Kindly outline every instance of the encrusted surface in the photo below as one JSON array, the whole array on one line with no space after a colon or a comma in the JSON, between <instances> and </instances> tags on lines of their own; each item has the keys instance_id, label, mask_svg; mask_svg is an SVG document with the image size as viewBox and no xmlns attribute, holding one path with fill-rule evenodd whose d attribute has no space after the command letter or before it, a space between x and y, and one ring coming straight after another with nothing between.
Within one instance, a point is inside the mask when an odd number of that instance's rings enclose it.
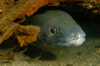
<instances>
[{"instance_id":1,"label":"encrusted surface","mask_svg":"<svg viewBox=\"0 0 100 66\"><path fill-rule=\"evenodd\" d=\"M60 2L66 2L73 5L74 2L81 6L86 7L84 8L90 9L94 9L92 10L94 14L95 13L100 13L100 1L98 0L69 0L71 1L67 0L0 0L0 44L5 40L9 38L13 33L15 30L16 24L13 24L14 20L19 19L21 20L16 22L16 23L20 23L24 21L25 21L25 16L29 16L35 13L39 8L44 6L47 5L52 6L56 6L60 5ZM67 4L65 4L61 7L66 6L67 6ZM7 35L9 36L6 36Z\"/></svg>"},{"instance_id":2,"label":"encrusted surface","mask_svg":"<svg viewBox=\"0 0 100 66\"><path fill-rule=\"evenodd\" d=\"M18 28L16 28L17 23L21 23L21 22L25 21L25 16L29 16L36 12L39 8L43 6L48 4L49 3L56 1L54 0L48 0L50 1L44 0L1 0L0 3L1 7L0 5L0 18L1 16L0 23L0 44L5 40L9 38L13 33L14 32L17 30L19 30L20 28ZM20 41L22 40L26 40L19 37L21 36L17 36L18 39L20 43L23 43L23 42L26 43L27 41L24 42L25 41ZM35 39L31 39L32 37L31 36L29 37L28 35L27 40L29 39L29 41L28 42L37 40ZM37 27L38 31L35 33L35 31L33 30L32 29L31 33L34 33L34 36L38 35L36 33L40 31L39 30ZM16 23L12 22L17 19L19 19L21 20ZM21 27L21 28L22 29L26 28L27 29L30 27L31 27L33 26L26 27L22 26L24 27ZM29 30L26 30L27 31L24 30L26 34L26 32L29 33ZM33 27L33 29L35 28L36 30L36 27ZM24 36L23 36L24 38L26 37ZM20 45L23 46L22 44Z\"/></svg>"},{"instance_id":3,"label":"encrusted surface","mask_svg":"<svg viewBox=\"0 0 100 66\"><path fill-rule=\"evenodd\" d=\"M21 47L24 45L25 46L30 43L37 40L36 37L40 30L40 27L36 26L31 26L33 25L29 26L31 25L27 26L19 26L18 31L15 32L16 35Z\"/></svg>"}]
</instances>

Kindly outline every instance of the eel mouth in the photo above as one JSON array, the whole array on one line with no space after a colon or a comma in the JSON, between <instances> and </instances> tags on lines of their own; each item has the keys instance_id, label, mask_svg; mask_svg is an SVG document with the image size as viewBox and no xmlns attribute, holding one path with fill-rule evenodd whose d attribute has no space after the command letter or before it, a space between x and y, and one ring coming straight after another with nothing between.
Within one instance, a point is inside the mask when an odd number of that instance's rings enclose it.
<instances>
[{"instance_id":1,"label":"eel mouth","mask_svg":"<svg viewBox=\"0 0 100 66\"><path fill-rule=\"evenodd\" d=\"M80 46L81 45L85 42L86 38L84 37L87 35L81 34L76 35L78 36L70 37L64 37L60 38L55 42L51 43L53 44L51 45L63 47L70 46Z\"/></svg>"}]
</instances>

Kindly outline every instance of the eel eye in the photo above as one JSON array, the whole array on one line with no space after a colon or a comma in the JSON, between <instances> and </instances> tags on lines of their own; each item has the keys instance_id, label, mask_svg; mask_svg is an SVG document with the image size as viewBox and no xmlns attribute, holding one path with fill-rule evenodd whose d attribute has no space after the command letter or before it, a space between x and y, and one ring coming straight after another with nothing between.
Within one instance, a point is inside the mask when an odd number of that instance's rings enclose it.
<instances>
[{"instance_id":1,"label":"eel eye","mask_svg":"<svg viewBox=\"0 0 100 66\"><path fill-rule=\"evenodd\" d=\"M50 28L49 31L51 35L55 35L56 33L56 29L54 28Z\"/></svg>"}]
</instances>

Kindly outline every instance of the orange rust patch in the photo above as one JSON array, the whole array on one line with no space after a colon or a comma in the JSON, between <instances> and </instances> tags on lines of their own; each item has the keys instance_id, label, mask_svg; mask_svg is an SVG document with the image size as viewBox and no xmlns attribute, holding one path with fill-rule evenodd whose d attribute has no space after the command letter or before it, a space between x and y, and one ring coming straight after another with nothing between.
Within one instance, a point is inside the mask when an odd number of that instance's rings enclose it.
<instances>
[{"instance_id":1,"label":"orange rust patch","mask_svg":"<svg viewBox=\"0 0 100 66\"><path fill-rule=\"evenodd\" d=\"M57 6L61 3L59 2L54 2L54 3L47 5L50 6Z\"/></svg>"},{"instance_id":2,"label":"orange rust patch","mask_svg":"<svg viewBox=\"0 0 100 66\"><path fill-rule=\"evenodd\" d=\"M59 5L58 2L54 2L57 0L38 0L38 2L33 3L29 4L25 7L23 8L21 12L23 14L27 14L25 15L29 16L36 12L39 8L44 6L48 4L48 3L52 3L53 2L56 6Z\"/></svg>"},{"instance_id":3,"label":"orange rust patch","mask_svg":"<svg viewBox=\"0 0 100 66\"><path fill-rule=\"evenodd\" d=\"M96 3L100 4L100 0L96 0Z\"/></svg>"}]
</instances>

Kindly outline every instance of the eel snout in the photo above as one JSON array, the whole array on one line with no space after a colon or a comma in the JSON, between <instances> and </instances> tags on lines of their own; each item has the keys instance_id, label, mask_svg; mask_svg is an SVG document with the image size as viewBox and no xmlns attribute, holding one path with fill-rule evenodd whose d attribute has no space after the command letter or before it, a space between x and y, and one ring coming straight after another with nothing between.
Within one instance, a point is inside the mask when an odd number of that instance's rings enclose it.
<instances>
[{"instance_id":1,"label":"eel snout","mask_svg":"<svg viewBox=\"0 0 100 66\"><path fill-rule=\"evenodd\" d=\"M58 46L56 45L64 47L69 46L77 46L82 45L85 40L86 40L85 37L86 36L85 32L81 31L79 31L75 30L75 31L65 33L65 32L61 34L65 37L58 38L56 42L53 43L53 45Z\"/></svg>"}]
</instances>

